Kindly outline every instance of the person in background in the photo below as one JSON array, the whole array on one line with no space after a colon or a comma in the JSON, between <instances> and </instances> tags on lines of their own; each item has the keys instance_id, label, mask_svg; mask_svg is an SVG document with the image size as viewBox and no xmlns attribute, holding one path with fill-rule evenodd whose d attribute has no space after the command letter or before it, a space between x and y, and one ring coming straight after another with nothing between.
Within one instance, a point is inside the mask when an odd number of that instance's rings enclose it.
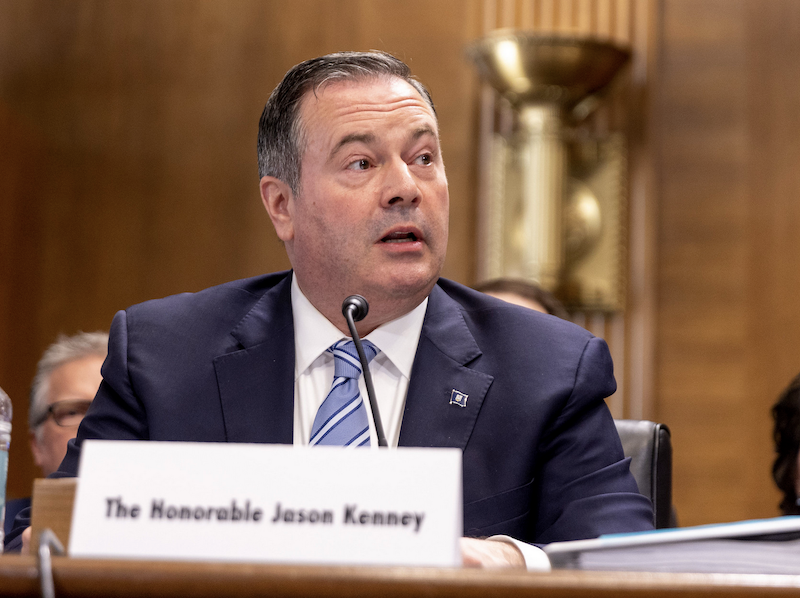
<instances>
[{"instance_id":1,"label":"person in background","mask_svg":"<svg viewBox=\"0 0 800 598\"><path fill-rule=\"evenodd\" d=\"M564 319L569 321L569 314L561 303L553 294L534 283L519 279L501 278L483 282L473 286L476 290L505 301Z\"/></svg>"},{"instance_id":2,"label":"person in background","mask_svg":"<svg viewBox=\"0 0 800 598\"><path fill-rule=\"evenodd\" d=\"M777 456L773 464L772 471L773 478L777 486L783 493L783 498L780 504L780 508L783 515L800 515L800 481L798 477L800 449L800 374L791 381L772 409L774 424L773 437Z\"/></svg>"},{"instance_id":3,"label":"person in background","mask_svg":"<svg viewBox=\"0 0 800 598\"><path fill-rule=\"evenodd\" d=\"M38 363L30 394L29 419L29 443L35 462L45 477L55 472L66 454L68 441L75 436L79 425L98 389L102 379L100 370L107 353L108 336L105 332L79 333L72 336L61 335L45 352ZM30 498L22 498L7 502L4 528L6 533L10 532L16 513L30 505Z\"/></svg>"}]
</instances>

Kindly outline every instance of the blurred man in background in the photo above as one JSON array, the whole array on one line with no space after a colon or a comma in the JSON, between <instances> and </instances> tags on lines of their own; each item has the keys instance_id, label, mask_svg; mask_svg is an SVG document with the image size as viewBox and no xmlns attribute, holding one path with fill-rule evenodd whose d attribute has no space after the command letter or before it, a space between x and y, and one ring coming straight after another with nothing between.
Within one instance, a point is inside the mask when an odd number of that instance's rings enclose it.
<instances>
[{"instance_id":1,"label":"blurred man in background","mask_svg":"<svg viewBox=\"0 0 800 598\"><path fill-rule=\"evenodd\" d=\"M76 435L78 426L97 392L102 378L100 370L107 353L108 336L105 332L81 333L70 336L60 336L44 353L37 366L37 371L32 384L29 411L29 441L34 460L45 477L56 471L66 453L68 441ZM7 534L18 511L30 505L30 497L9 501L6 506L5 529Z\"/></svg>"}]
</instances>

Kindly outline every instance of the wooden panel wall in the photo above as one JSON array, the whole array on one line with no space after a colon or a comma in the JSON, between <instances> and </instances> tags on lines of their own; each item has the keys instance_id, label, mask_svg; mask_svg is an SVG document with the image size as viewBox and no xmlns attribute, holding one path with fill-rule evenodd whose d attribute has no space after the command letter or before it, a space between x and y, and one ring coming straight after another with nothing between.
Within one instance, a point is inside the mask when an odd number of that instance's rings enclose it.
<instances>
[{"instance_id":1,"label":"wooden panel wall","mask_svg":"<svg viewBox=\"0 0 800 598\"><path fill-rule=\"evenodd\" d=\"M0 2L0 228L0 384L12 397L15 409L9 488L10 496L28 495L34 471L25 440L28 386L39 354L59 333L108 328L114 313L136 302L287 267L288 262L259 201L255 148L258 119L269 93L288 68L299 61L332 51L382 49L402 57L430 88L438 107L451 194L451 241L445 275L466 283L472 283L476 128L476 80L462 53L464 45L479 34L475 1L297 0L290 3L267 0L174 0L66 1L21 0Z\"/></svg>"},{"instance_id":2,"label":"wooden panel wall","mask_svg":"<svg viewBox=\"0 0 800 598\"><path fill-rule=\"evenodd\" d=\"M431 87L439 109L451 192L451 244L445 274L467 284L473 281L481 91L462 48L489 28L512 24L543 30L591 31L636 47L630 76L631 226L629 309L624 318L623 355L614 354L624 391L642 402L638 412L625 406L624 415L652 417L671 425L675 447L675 499L682 524L699 523L775 514L777 496L767 475L771 458L769 406L800 367L800 310L796 308L800 289L800 168L800 84L794 72L800 37L800 5L790 0L445 0L439 2L378 0L260 1L121 0L117 2L20 0L0 3L0 385L12 395L16 410L10 486L12 496L27 495L33 471L24 438L27 390L38 355L58 332L107 328L114 311L136 302L287 266L285 256L259 203L254 150L257 120L269 91L294 62L332 50L380 48L396 53Z\"/></svg>"},{"instance_id":3,"label":"wooden panel wall","mask_svg":"<svg viewBox=\"0 0 800 598\"><path fill-rule=\"evenodd\" d=\"M675 447L675 499L681 521L687 524L776 515L778 496L768 476L772 459L770 406L800 368L800 312L797 298L800 291L800 151L800 88L796 67L800 51L800 6L792 0L669 0L663 3L658 110L660 162L658 249L657 417L671 425Z\"/></svg>"}]
</instances>

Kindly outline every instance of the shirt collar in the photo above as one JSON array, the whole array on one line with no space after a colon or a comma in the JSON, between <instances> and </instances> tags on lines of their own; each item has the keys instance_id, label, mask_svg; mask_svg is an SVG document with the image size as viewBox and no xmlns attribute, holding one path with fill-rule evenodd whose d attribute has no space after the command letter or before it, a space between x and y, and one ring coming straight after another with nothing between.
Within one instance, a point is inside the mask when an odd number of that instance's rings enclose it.
<instances>
[{"instance_id":1,"label":"shirt collar","mask_svg":"<svg viewBox=\"0 0 800 598\"><path fill-rule=\"evenodd\" d=\"M295 336L295 379L301 374L329 347L338 340L350 336L344 334L314 307L302 292L293 274L291 289L291 297ZM380 326L365 337L376 345L404 376L409 380L428 303L427 296L422 303L406 314Z\"/></svg>"}]
</instances>

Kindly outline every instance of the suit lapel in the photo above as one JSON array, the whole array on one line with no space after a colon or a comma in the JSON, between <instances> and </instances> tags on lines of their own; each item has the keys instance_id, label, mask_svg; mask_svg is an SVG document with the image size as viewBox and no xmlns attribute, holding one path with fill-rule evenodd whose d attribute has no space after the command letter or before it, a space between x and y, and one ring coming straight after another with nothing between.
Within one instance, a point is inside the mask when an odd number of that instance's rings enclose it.
<instances>
[{"instance_id":1,"label":"suit lapel","mask_svg":"<svg viewBox=\"0 0 800 598\"><path fill-rule=\"evenodd\" d=\"M230 333L242 346L241 350L219 356L214 361L220 394L226 437L229 442L282 443L291 445L293 437L294 360L295 356L293 323L291 305L291 275L287 277L264 295Z\"/></svg>"},{"instance_id":2,"label":"suit lapel","mask_svg":"<svg viewBox=\"0 0 800 598\"><path fill-rule=\"evenodd\" d=\"M400 446L453 447L464 449L469 439L486 393L493 380L492 376L472 369L467 365L480 357L481 351L466 324L459 304L452 299L437 285L431 293L409 385L399 441ZM454 392L466 395L465 406L450 402Z\"/></svg>"}]
</instances>

